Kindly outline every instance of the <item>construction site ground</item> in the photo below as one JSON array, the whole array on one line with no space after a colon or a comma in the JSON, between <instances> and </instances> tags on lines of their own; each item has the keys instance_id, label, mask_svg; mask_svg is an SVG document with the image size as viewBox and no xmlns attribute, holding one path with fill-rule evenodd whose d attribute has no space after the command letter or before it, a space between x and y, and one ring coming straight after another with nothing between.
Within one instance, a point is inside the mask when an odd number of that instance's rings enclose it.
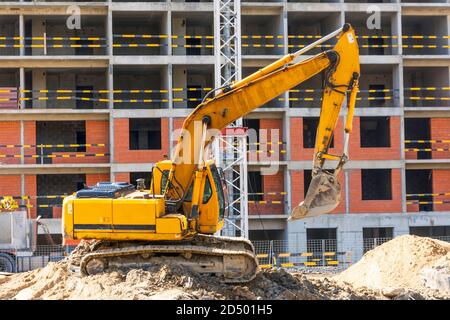
<instances>
[{"instance_id":1,"label":"construction site ground","mask_svg":"<svg viewBox=\"0 0 450 320\"><path fill-rule=\"evenodd\" d=\"M12 275L0 275L0 299L160 299L233 299L256 300L274 299L291 300L301 299L308 300L340 299L347 300L376 299L450 299L450 291L428 283L424 277L425 271L433 270L444 276L448 276L450 272L450 243L419 237L406 235L398 237L366 253L361 260L340 273L314 273L280 269L268 269L259 272L254 280L245 284L225 284L213 276L195 273L178 265L162 263L139 269L113 269L101 274L83 277L68 270L68 262L70 257L55 263L50 263L44 268Z\"/></svg>"}]
</instances>

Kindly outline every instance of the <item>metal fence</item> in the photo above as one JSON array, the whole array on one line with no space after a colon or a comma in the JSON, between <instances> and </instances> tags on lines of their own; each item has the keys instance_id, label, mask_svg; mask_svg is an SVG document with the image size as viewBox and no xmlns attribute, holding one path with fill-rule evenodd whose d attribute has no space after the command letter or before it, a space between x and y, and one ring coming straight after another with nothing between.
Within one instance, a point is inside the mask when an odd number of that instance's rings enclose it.
<instances>
[{"instance_id":1,"label":"metal fence","mask_svg":"<svg viewBox=\"0 0 450 320\"><path fill-rule=\"evenodd\" d=\"M24 272L32 270L39 268L44 267L50 262L56 262L61 260L65 258L75 247L71 246L55 245L47 245L43 246L39 246L33 251L19 251L15 252L15 266L16 272Z\"/></svg>"},{"instance_id":2,"label":"metal fence","mask_svg":"<svg viewBox=\"0 0 450 320\"><path fill-rule=\"evenodd\" d=\"M258 260L261 268L281 268L322 272L337 272L342 270L357 262L361 258L363 254L392 239L393 238L365 238L358 241L344 242L333 239L324 239L301 241L276 240L258 241L253 241ZM24 272L44 267L50 262L55 262L63 259L76 247L72 246L53 245L55 246L39 246L33 251L17 251L13 253L15 256L15 272ZM450 242L450 236L432 237L440 240Z\"/></svg>"}]
</instances>

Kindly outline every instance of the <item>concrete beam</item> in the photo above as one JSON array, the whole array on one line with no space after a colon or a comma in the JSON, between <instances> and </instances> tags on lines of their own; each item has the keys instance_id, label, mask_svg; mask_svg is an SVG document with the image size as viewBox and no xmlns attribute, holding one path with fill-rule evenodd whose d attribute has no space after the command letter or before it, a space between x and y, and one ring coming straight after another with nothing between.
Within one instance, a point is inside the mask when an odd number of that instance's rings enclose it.
<instances>
[{"instance_id":1,"label":"concrete beam","mask_svg":"<svg viewBox=\"0 0 450 320\"><path fill-rule=\"evenodd\" d=\"M22 2L2 2L0 6L0 15L17 15L22 14L28 16L60 15L64 16L68 16L67 9L70 3L66 2L52 2L51 4L44 2L36 2L34 1L30 3ZM77 2L77 6L79 6L81 11L81 15L107 15L107 8L106 4L96 3L83 3Z\"/></svg>"},{"instance_id":2,"label":"concrete beam","mask_svg":"<svg viewBox=\"0 0 450 320\"><path fill-rule=\"evenodd\" d=\"M406 67L450 67L450 55L405 55L403 61L403 66Z\"/></svg>"},{"instance_id":3,"label":"concrete beam","mask_svg":"<svg viewBox=\"0 0 450 320\"><path fill-rule=\"evenodd\" d=\"M405 118L449 118L450 116L450 107L434 107L436 108L430 107L405 107L404 110L404 114Z\"/></svg>"},{"instance_id":4,"label":"concrete beam","mask_svg":"<svg viewBox=\"0 0 450 320\"><path fill-rule=\"evenodd\" d=\"M426 3L402 3L401 6L402 16L439 16L450 15L450 8L448 4L441 3L437 3L433 2L432 4Z\"/></svg>"},{"instance_id":5,"label":"concrete beam","mask_svg":"<svg viewBox=\"0 0 450 320\"><path fill-rule=\"evenodd\" d=\"M103 110L99 109L93 110L60 109L22 109L18 110L0 110L0 116L3 121L16 121L20 120L37 121L64 121L87 120L109 120L109 110Z\"/></svg>"},{"instance_id":6,"label":"concrete beam","mask_svg":"<svg viewBox=\"0 0 450 320\"><path fill-rule=\"evenodd\" d=\"M350 160L345 164L345 169L386 169L384 168L400 169L404 167L402 160ZM303 161L290 161L288 164L288 170L311 170L311 161L307 160ZM338 162L332 161L328 161L325 165L325 169L334 169L337 163Z\"/></svg>"},{"instance_id":7,"label":"concrete beam","mask_svg":"<svg viewBox=\"0 0 450 320\"><path fill-rule=\"evenodd\" d=\"M420 160L408 159L410 160L405 160L405 169L437 169L450 169L450 159L434 159Z\"/></svg>"},{"instance_id":8,"label":"concrete beam","mask_svg":"<svg viewBox=\"0 0 450 320\"><path fill-rule=\"evenodd\" d=\"M43 68L107 68L109 61L108 57L102 56L30 56L26 57L14 56L0 56L0 63L3 68L36 68L34 69Z\"/></svg>"},{"instance_id":9,"label":"concrete beam","mask_svg":"<svg viewBox=\"0 0 450 320\"><path fill-rule=\"evenodd\" d=\"M74 174L83 173L87 174L94 173L110 173L110 163L100 164L79 164L40 164L8 165L0 165L0 174L2 175L33 174Z\"/></svg>"},{"instance_id":10,"label":"concrete beam","mask_svg":"<svg viewBox=\"0 0 450 320\"><path fill-rule=\"evenodd\" d=\"M148 172L150 173L152 168L154 165L154 163L148 162L144 163L113 163L111 166L111 173L115 173L124 172L128 173L129 172Z\"/></svg>"},{"instance_id":11,"label":"concrete beam","mask_svg":"<svg viewBox=\"0 0 450 320\"><path fill-rule=\"evenodd\" d=\"M117 65L165 65L169 64L178 65L214 65L215 61L215 56L179 56L116 56L112 57L112 64Z\"/></svg>"}]
</instances>

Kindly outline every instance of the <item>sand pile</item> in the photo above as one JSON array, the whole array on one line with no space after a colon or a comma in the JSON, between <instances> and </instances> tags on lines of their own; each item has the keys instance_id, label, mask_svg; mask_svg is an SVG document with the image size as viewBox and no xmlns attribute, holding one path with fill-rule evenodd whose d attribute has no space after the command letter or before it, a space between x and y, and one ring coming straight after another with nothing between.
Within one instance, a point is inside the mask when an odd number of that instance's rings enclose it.
<instances>
[{"instance_id":1,"label":"sand pile","mask_svg":"<svg viewBox=\"0 0 450 320\"><path fill-rule=\"evenodd\" d=\"M385 243L366 253L361 260L340 274L334 277L333 280L347 283L355 287L365 287L373 289L378 289L387 291L401 289L412 290L426 295L437 296L443 293L435 292L431 292L425 288L421 273L422 269L430 267L437 263L448 263L450 260L445 260L445 256L450 252L450 243L428 238L409 235L404 235Z\"/></svg>"}]
</instances>

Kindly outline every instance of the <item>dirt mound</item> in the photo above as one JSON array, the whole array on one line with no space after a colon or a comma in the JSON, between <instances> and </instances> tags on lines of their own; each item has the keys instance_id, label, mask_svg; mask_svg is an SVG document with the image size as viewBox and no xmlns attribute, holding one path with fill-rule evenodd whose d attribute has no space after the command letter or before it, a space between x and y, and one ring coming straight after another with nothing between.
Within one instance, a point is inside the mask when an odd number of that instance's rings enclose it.
<instances>
[{"instance_id":1,"label":"dirt mound","mask_svg":"<svg viewBox=\"0 0 450 320\"><path fill-rule=\"evenodd\" d=\"M84 277L69 271L69 261L74 262L87 247L80 246L75 254L58 263L50 263L44 268L28 272L0 278L0 299L218 299L281 299L285 300L296 299L314 300L335 299L405 299L448 298L437 292L424 289L420 284L420 270L424 267L448 262L444 257L450 250L450 244L430 239L411 236L403 236L386 243L366 254L362 260L339 275L329 278L323 275L311 275L299 273L289 273L284 270L267 270L260 272L252 282L241 285L224 284L216 277L195 273L184 267L163 261L148 267L137 269L111 269L102 274Z\"/></svg>"},{"instance_id":2,"label":"dirt mound","mask_svg":"<svg viewBox=\"0 0 450 320\"><path fill-rule=\"evenodd\" d=\"M394 291L399 288L421 292L427 295L439 296L438 292L434 293L426 290L421 275L422 269L433 265L444 258L450 250L450 244L446 242L433 239L409 235L404 235L385 243L366 253L361 260L340 274L332 278L337 281L350 284L355 287L365 287L390 291Z\"/></svg>"},{"instance_id":3,"label":"dirt mound","mask_svg":"<svg viewBox=\"0 0 450 320\"><path fill-rule=\"evenodd\" d=\"M113 270L96 276L81 277L68 271L66 262L61 262L48 264L45 268L7 277L5 282L0 285L0 299L307 299L311 300L324 299L372 299L383 298L378 293L367 289L361 290L354 290L349 286L338 286L328 279L308 279L305 275L297 274L291 274L282 270L272 270L260 272L254 280L244 285L238 285L224 284L213 276L196 274L180 266L168 265L156 265L142 269L129 269Z\"/></svg>"}]
</instances>

